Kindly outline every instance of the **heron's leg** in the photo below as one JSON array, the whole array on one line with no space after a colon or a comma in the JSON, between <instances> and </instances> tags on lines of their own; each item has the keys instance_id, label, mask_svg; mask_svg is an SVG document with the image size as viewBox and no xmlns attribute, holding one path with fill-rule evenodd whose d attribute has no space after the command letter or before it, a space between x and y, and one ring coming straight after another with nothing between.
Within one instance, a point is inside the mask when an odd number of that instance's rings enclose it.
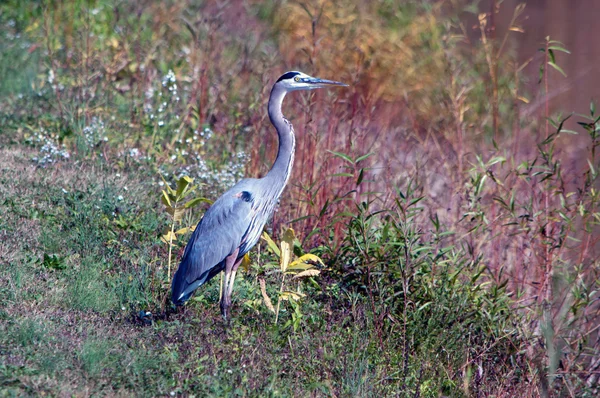
<instances>
[{"instance_id":1,"label":"heron's leg","mask_svg":"<svg viewBox=\"0 0 600 398\"><path fill-rule=\"evenodd\" d=\"M231 302L231 298L237 270L242 261L242 259L240 259L234 264L230 274L229 283L227 286L227 290L223 293L226 297L227 302L230 304Z\"/></svg>"},{"instance_id":2,"label":"heron's leg","mask_svg":"<svg viewBox=\"0 0 600 398\"><path fill-rule=\"evenodd\" d=\"M237 269L236 265L237 253L240 251L237 248L234 252L225 259L225 276L220 305L222 314L224 318L227 318L227 310L231 303L231 296L226 293L229 291L229 284L233 285L233 281L235 277L235 270L232 274L233 269Z\"/></svg>"}]
</instances>

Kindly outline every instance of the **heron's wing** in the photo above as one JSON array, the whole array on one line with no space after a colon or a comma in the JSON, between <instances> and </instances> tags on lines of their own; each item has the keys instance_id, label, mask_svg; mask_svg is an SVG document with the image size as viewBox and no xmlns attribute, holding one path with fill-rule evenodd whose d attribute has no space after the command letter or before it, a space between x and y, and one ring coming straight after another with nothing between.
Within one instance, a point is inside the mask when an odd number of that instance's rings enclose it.
<instances>
[{"instance_id":1,"label":"heron's wing","mask_svg":"<svg viewBox=\"0 0 600 398\"><path fill-rule=\"evenodd\" d=\"M253 211L252 207L253 199L251 192L231 189L222 196L211 206L197 226L186 247L178 272L182 272L188 285L202 278L206 279L200 282L203 283L222 269L218 269L208 278L206 273L216 267L221 267L225 258L234 252L242 243L251 223Z\"/></svg>"}]
</instances>

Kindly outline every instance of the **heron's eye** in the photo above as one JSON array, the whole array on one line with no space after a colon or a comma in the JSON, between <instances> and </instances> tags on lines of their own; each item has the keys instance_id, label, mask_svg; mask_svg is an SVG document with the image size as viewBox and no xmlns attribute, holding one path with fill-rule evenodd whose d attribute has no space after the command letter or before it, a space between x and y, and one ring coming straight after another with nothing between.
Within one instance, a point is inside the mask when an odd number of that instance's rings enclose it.
<instances>
[{"instance_id":1,"label":"heron's eye","mask_svg":"<svg viewBox=\"0 0 600 398\"><path fill-rule=\"evenodd\" d=\"M293 79L297 82L300 82L300 78L301 77L297 76Z\"/></svg>"}]
</instances>

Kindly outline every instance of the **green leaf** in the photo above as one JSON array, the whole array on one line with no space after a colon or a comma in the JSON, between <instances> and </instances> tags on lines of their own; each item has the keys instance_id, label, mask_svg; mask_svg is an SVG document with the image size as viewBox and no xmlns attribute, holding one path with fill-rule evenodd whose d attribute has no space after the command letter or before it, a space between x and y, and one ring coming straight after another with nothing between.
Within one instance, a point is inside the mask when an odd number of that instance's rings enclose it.
<instances>
[{"instance_id":1,"label":"green leaf","mask_svg":"<svg viewBox=\"0 0 600 398\"><path fill-rule=\"evenodd\" d=\"M553 62L549 62L547 63L551 66L565 77L567 76L565 72L557 65Z\"/></svg>"},{"instance_id":2,"label":"green leaf","mask_svg":"<svg viewBox=\"0 0 600 398\"><path fill-rule=\"evenodd\" d=\"M354 162L351 157L346 154L329 150L327 151L338 157L346 161L352 165L354 165Z\"/></svg>"},{"instance_id":3,"label":"green leaf","mask_svg":"<svg viewBox=\"0 0 600 398\"><path fill-rule=\"evenodd\" d=\"M182 176L177 182L177 185L176 196L179 197L185 192L188 187L193 181L190 177L186 176Z\"/></svg>"},{"instance_id":4,"label":"green leaf","mask_svg":"<svg viewBox=\"0 0 600 398\"><path fill-rule=\"evenodd\" d=\"M262 239L266 241L269 248L275 253L277 257L281 257L281 253L277 245L276 244L266 232L263 232L262 237Z\"/></svg>"},{"instance_id":5,"label":"green leaf","mask_svg":"<svg viewBox=\"0 0 600 398\"><path fill-rule=\"evenodd\" d=\"M161 174L161 178L164 184L168 194L171 197L175 197L175 190L172 189L162 175Z\"/></svg>"},{"instance_id":6,"label":"green leaf","mask_svg":"<svg viewBox=\"0 0 600 398\"><path fill-rule=\"evenodd\" d=\"M554 53L550 48L548 51L549 58L551 63L555 63L556 62L555 59Z\"/></svg>"},{"instance_id":7,"label":"green leaf","mask_svg":"<svg viewBox=\"0 0 600 398\"><path fill-rule=\"evenodd\" d=\"M361 168L360 171L359 175L356 182L356 185L360 185L363 180L364 174L364 169Z\"/></svg>"},{"instance_id":8,"label":"green leaf","mask_svg":"<svg viewBox=\"0 0 600 398\"><path fill-rule=\"evenodd\" d=\"M564 53L571 54L570 51L561 46L557 45L552 45L547 47L549 51L552 50L559 51Z\"/></svg>"},{"instance_id":9,"label":"green leaf","mask_svg":"<svg viewBox=\"0 0 600 398\"><path fill-rule=\"evenodd\" d=\"M208 199L202 197L200 198L195 198L185 203L184 207L187 209L192 208L202 203L212 204L212 201Z\"/></svg>"},{"instance_id":10,"label":"green leaf","mask_svg":"<svg viewBox=\"0 0 600 398\"><path fill-rule=\"evenodd\" d=\"M354 162L357 163L361 161L366 159L374 154L375 153L371 152L356 158Z\"/></svg>"},{"instance_id":11,"label":"green leaf","mask_svg":"<svg viewBox=\"0 0 600 398\"><path fill-rule=\"evenodd\" d=\"M491 166L497 163L502 163L506 161L506 158L501 156L497 156L488 161L488 166Z\"/></svg>"},{"instance_id":12,"label":"green leaf","mask_svg":"<svg viewBox=\"0 0 600 398\"><path fill-rule=\"evenodd\" d=\"M49 255L46 253L44 253L43 259L41 262L42 266L52 269L57 270L63 270L67 268L64 257L59 257L59 256L55 254Z\"/></svg>"},{"instance_id":13,"label":"green leaf","mask_svg":"<svg viewBox=\"0 0 600 398\"><path fill-rule=\"evenodd\" d=\"M425 198L423 197L419 197L414 199L413 199L409 202L408 207L410 207L418 203L419 202Z\"/></svg>"},{"instance_id":14,"label":"green leaf","mask_svg":"<svg viewBox=\"0 0 600 398\"><path fill-rule=\"evenodd\" d=\"M319 217L323 217L323 216L326 212L329 206L329 199L327 199L320 212Z\"/></svg>"},{"instance_id":15,"label":"green leaf","mask_svg":"<svg viewBox=\"0 0 600 398\"><path fill-rule=\"evenodd\" d=\"M168 207L172 207L171 202L169 196L166 191L162 190L161 193L162 193L161 200L164 205Z\"/></svg>"}]
</instances>

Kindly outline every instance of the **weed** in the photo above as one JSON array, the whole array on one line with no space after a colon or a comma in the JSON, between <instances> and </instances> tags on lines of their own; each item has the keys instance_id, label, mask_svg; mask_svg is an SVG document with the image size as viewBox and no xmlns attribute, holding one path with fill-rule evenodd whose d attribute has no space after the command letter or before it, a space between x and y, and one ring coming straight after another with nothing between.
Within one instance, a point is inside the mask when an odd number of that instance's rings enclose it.
<instances>
[{"instance_id":1,"label":"weed","mask_svg":"<svg viewBox=\"0 0 600 398\"><path fill-rule=\"evenodd\" d=\"M270 311L275 312L275 325L279 318L280 306L282 300L288 301L293 309L291 322L294 332L298 330L302 316L300 309L299 300L306 296L301 291L299 282L301 278L311 278L319 275L321 271L315 268L319 265L323 265L323 261L316 255L309 253L304 254L293 260L294 254L294 250L297 240L293 229L289 228L283 233L281 242L279 248L266 232L262 234L262 239L266 242L268 247L279 260L279 270L281 273L281 282L276 307L274 307L266 291L264 280L261 280L261 291L264 303ZM291 281L298 280L297 291L286 290L286 276L291 275Z\"/></svg>"},{"instance_id":2,"label":"weed","mask_svg":"<svg viewBox=\"0 0 600 398\"><path fill-rule=\"evenodd\" d=\"M182 222L185 211L194 207L202 203L206 203L211 204L211 201L202 197L198 197L181 204L187 196L195 190L197 186L189 185L194 181L186 176L182 176L177 182L177 186L175 190L166 185L166 190L161 190L161 200L167 212L172 218L170 228L165 234L161 236L161 240L168 245L169 249L168 254L168 268L167 279L171 280L171 266L173 242L177 240L177 235L182 235L194 231L195 226L188 226L175 230L176 226Z\"/></svg>"},{"instance_id":3,"label":"weed","mask_svg":"<svg viewBox=\"0 0 600 398\"><path fill-rule=\"evenodd\" d=\"M43 128L41 128L39 133L37 133L31 137L26 138L26 142L33 144L40 145L39 151L39 155L32 158L34 162L43 167L47 166L62 160L67 160L70 158L70 154L66 149L65 144L59 144L57 134L50 134Z\"/></svg>"},{"instance_id":4,"label":"weed","mask_svg":"<svg viewBox=\"0 0 600 398\"><path fill-rule=\"evenodd\" d=\"M518 396L598 396L598 223L598 116L593 103L587 115L573 114L569 120L553 114L549 98L562 86L564 46L549 38L540 43L540 57L519 61L513 44L527 27L529 10L493 0L489 13L482 13L470 2L266 2L237 7L210 2L70 1L45 4L10 0L0 3L0 144L0 384L14 395L181 395ZM182 254L175 232L198 222L197 207L175 217L187 201L167 185L194 180L211 199L245 175L258 176L267 171L276 150L275 135L264 110L273 78L291 66L315 75L345 81L353 88L342 93L306 93L284 104L296 129L298 149L294 175L269 228L276 244L264 243L237 284L236 299L245 304L227 326L203 305L218 301L218 283L212 283L182 313L165 315L160 312L171 265L163 272L164 252L160 237L167 234L171 259ZM303 258L302 246L326 262L326 268L294 269L294 257ZM527 65L541 66L540 93L526 91ZM478 14L473 35L464 14ZM162 189L167 194L166 213L156 201ZM152 322L136 322L138 312L152 313ZM508 24L497 23L500 8L509 12ZM296 242L287 231L291 222L303 242Z\"/></svg>"}]
</instances>

